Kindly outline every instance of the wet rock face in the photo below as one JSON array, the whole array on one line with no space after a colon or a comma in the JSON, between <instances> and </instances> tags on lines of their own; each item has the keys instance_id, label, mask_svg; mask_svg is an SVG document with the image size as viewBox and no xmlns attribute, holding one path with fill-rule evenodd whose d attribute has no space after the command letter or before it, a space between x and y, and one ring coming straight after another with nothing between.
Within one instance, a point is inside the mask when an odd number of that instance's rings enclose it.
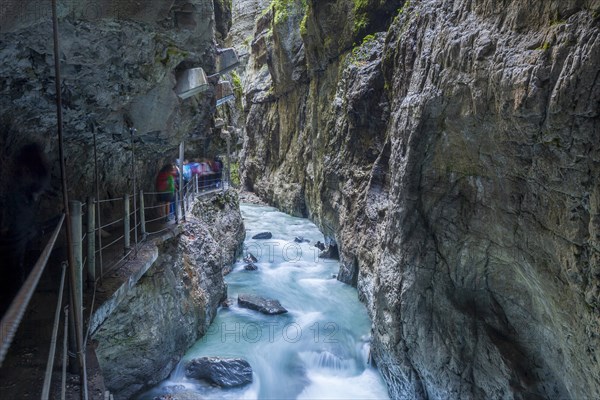
<instances>
[{"instance_id":1,"label":"wet rock face","mask_svg":"<svg viewBox=\"0 0 600 400\"><path fill-rule=\"evenodd\" d=\"M600 33L589 11L563 14L564 22L531 21L532 30L495 30L495 17L457 18L455 26L441 22L439 11L428 7L411 9L389 30L385 72L398 96L390 120L390 132L403 132L391 137L392 154L390 164L393 206L387 222L383 256L380 260L375 312L377 354L386 361L382 369L387 376L406 376L413 384L392 386L396 393L435 397L505 397L576 398L597 397L600 373L589 350L598 346L598 338L585 327L598 326L596 293L599 282L593 271L596 258L597 183L599 172L595 154L599 146L589 133L598 131L600 84L595 77L600 67ZM517 4L505 11L506 23L511 27L527 10ZM478 378L472 383L455 377L458 371L468 371ZM436 29L426 28L427 21L440 21ZM384 332L376 328L391 323L395 328ZM420 37L426 39L420 47L411 44ZM419 333L427 326L430 333L424 336ZM425 350L438 343L435 353ZM579 64L580 57L591 61Z\"/></svg>"},{"instance_id":2,"label":"wet rock face","mask_svg":"<svg viewBox=\"0 0 600 400\"><path fill-rule=\"evenodd\" d=\"M227 271L242 250L241 244L244 240L246 235L241 214L239 210L239 199L237 193L233 191L227 191L208 197L199 197L192 207L192 214L206 225L212 236L220 246L219 256L223 265L227 266Z\"/></svg>"},{"instance_id":3,"label":"wet rock face","mask_svg":"<svg viewBox=\"0 0 600 400\"><path fill-rule=\"evenodd\" d=\"M216 30L221 40L225 39L227 36L232 24L232 0L214 0L215 18L217 22L216 26Z\"/></svg>"},{"instance_id":4,"label":"wet rock face","mask_svg":"<svg viewBox=\"0 0 600 400\"><path fill-rule=\"evenodd\" d=\"M394 398L594 398L600 396L600 370L596 361L600 282L598 278L599 155L600 59L599 2L540 1L499 3L490 1L425 1L399 8L386 34L371 36L347 53L339 38L321 46L316 38L339 23L338 31L347 32L348 10L335 2L309 3L305 42L310 83L298 82L285 96L265 98L270 82L277 86L277 74L256 74L255 89L266 86L263 97L255 90L248 115L243 179L263 198L289 212L307 214L340 246L340 279L356 284L373 320L373 354ZM268 41L257 55L255 66L272 71L267 59L260 65L261 54L278 53Z\"/></svg>"},{"instance_id":5,"label":"wet rock face","mask_svg":"<svg viewBox=\"0 0 600 400\"><path fill-rule=\"evenodd\" d=\"M229 33L228 44L235 47L239 50L239 54L247 53L250 49L250 43L252 42L256 20L260 15L270 4L270 0L232 0L232 25Z\"/></svg>"},{"instance_id":6,"label":"wet rock face","mask_svg":"<svg viewBox=\"0 0 600 400\"><path fill-rule=\"evenodd\" d=\"M127 399L166 378L182 356L196 340L202 336L215 316L219 305L226 297L226 286L223 279L224 270L229 267L242 243L244 237L234 234L238 231L245 232L239 209L232 207L237 203L233 200L218 216L208 207L197 206L194 210L213 216L211 225L193 217L188 219L184 233L161 246L159 258L128 296L109 317L92 338L98 343L96 351L106 384L117 399ZM239 242L223 240L225 236L237 238Z\"/></svg>"},{"instance_id":7,"label":"wet rock face","mask_svg":"<svg viewBox=\"0 0 600 400\"><path fill-rule=\"evenodd\" d=\"M201 67L208 73L215 73L215 30L216 20L213 0L194 0L163 2L65 0L59 2L59 24L66 165L71 198L81 200L95 193L93 135L96 134L99 166L100 196L104 198L120 197L127 193L133 193L132 154L135 159L137 188L152 191L157 170L166 162L176 158L179 142L186 140L189 157L200 156L205 143L194 143L194 132L205 132L212 139L213 94L209 92L182 101L174 92L177 71L182 68ZM0 101L0 157L7 158L27 142L38 142L48 155L52 168L52 188L47 198L42 198L44 214L60 210L60 179L59 175L52 34L49 2L9 1L0 10ZM129 126L136 129L132 147ZM108 218L113 210L104 210ZM228 18L224 11L219 17Z\"/></svg>"}]
</instances>

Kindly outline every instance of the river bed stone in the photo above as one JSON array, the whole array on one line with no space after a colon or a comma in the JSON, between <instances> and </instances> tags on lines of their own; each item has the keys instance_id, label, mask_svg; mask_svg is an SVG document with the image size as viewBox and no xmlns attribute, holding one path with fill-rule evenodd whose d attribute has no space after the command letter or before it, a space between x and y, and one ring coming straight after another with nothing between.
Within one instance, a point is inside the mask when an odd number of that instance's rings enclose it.
<instances>
[{"instance_id":1,"label":"river bed stone","mask_svg":"<svg viewBox=\"0 0 600 400\"><path fill-rule=\"evenodd\" d=\"M283 314L289 312L282 306L278 300L264 298L259 296L248 294L239 294L238 299L238 303L240 307L251 309L269 315L274 315Z\"/></svg>"},{"instance_id":2,"label":"river bed stone","mask_svg":"<svg viewBox=\"0 0 600 400\"><path fill-rule=\"evenodd\" d=\"M257 234L253 236L252 235L252 239L258 239L256 240L263 239L271 239L272 237L272 233L270 232L264 232Z\"/></svg>"},{"instance_id":3,"label":"river bed stone","mask_svg":"<svg viewBox=\"0 0 600 400\"><path fill-rule=\"evenodd\" d=\"M237 358L235 359L230 359L215 357L203 357L190 361L186 366L186 377L200 380L204 380L223 387L235 387L245 385L252 382L252 369L250 365L246 360Z\"/></svg>"}]
</instances>

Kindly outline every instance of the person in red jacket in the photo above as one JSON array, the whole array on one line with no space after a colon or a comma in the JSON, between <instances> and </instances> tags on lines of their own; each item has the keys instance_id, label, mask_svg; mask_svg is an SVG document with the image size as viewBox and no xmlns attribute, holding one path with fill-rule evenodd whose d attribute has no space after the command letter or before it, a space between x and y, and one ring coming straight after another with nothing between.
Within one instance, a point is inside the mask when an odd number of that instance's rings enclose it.
<instances>
[{"instance_id":1,"label":"person in red jacket","mask_svg":"<svg viewBox=\"0 0 600 400\"><path fill-rule=\"evenodd\" d=\"M169 217L169 209L170 203L174 201L175 193L174 166L171 164L166 164L158 173L156 181L156 191L160 193L157 194L157 200L163 207L159 207L160 217Z\"/></svg>"}]
</instances>

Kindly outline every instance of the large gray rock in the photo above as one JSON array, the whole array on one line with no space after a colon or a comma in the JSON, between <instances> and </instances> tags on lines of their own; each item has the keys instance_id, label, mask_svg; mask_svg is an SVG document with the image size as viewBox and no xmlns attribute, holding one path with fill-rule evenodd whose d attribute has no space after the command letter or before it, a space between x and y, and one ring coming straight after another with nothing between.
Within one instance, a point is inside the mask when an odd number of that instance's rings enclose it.
<instances>
[{"instance_id":1,"label":"large gray rock","mask_svg":"<svg viewBox=\"0 0 600 400\"><path fill-rule=\"evenodd\" d=\"M303 40L310 84L292 80L294 54L279 55L302 44L277 43L277 28L270 37L264 33L269 21L259 21L250 74L257 82L247 84L249 105L243 164L243 183L267 201L288 212L310 216L340 247L340 279L356 285L373 319L373 354L394 398L445 399L600 398L600 371L595 354L599 346L600 281L598 275L600 216L599 166L600 36L598 25L599 1L436 1L408 2L385 29L387 33L363 39L351 37L356 18L352 3L340 1L309 2ZM371 1L368 17L377 14L377 2ZM377 25L383 20L367 20L366 26Z\"/></svg>"},{"instance_id":2,"label":"large gray rock","mask_svg":"<svg viewBox=\"0 0 600 400\"><path fill-rule=\"evenodd\" d=\"M252 239L271 239L272 237L272 233L270 232L263 232L258 234L257 234L253 236L252 235Z\"/></svg>"},{"instance_id":3,"label":"large gray rock","mask_svg":"<svg viewBox=\"0 0 600 400\"><path fill-rule=\"evenodd\" d=\"M246 360L238 358L234 359L230 359L214 357L204 357L195 359L186 364L185 369L187 378L200 380L204 380L222 387L235 387L245 385L252 382L252 369L250 365Z\"/></svg>"},{"instance_id":4,"label":"large gray rock","mask_svg":"<svg viewBox=\"0 0 600 400\"><path fill-rule=\"evenodd\" d=\"M215 201L222 205L225 200L205 199L193 209L201 215L211 216L212 225L193 217L189 217L183 233L163 244L159 249L159 258L92 337L97 343L96 352L106 385L117 399L127 399L167 378L179 360L192 344L203 335L214 318L221 301L226 298L226 287L223 277L223 271L233 260L242 243L245 231L235 195L230 193L228 202L218 214L211 206ZM230 239L224 240L227 235Z\"/></svg>"},{"instance_id":5,"label":"large gray rock","mask_svg":"<svg viewBox=\"0 0 600 400\"><path fill-rule=\"evenodd\" d=\"M234 263L242 249L240 244L244 241L246 233L239 208L239 198L236 190L229 190L211 196L198 198L192 207L192 214L206 225L214 239L221 245L219 253L224 266L229 266Z\"/></svg>"},{"instance_id":6,"label":"large gray rock","mask_svg":"<svg viewBox=\"0 0 600 400\"><path fill-rule=\"evenodd\" d=\"M254 295L248 294L238 294L238 305L243 308L246 308L261 312L261 313L269 315L276 315L285 313L289 312L283 307L282 307L279 301L274 299L269 299Z\"/></svg>"}]
</instances>

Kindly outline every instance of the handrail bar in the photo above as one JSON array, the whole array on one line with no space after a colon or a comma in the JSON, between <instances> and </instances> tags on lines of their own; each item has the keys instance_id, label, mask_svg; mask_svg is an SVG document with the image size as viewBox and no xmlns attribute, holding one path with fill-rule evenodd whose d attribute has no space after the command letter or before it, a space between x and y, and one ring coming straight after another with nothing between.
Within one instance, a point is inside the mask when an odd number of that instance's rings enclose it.
<instances>
[{"instance_id":1,"label":"handrail bar","mask_svg":"<svg viewBox=\"0 0 600 400\"><path fill-rule=\"evenodd\" d=\"M124 218L119 218L102 226L98 228L95 229L103 229L108 227L112 225L114 225L124 220Z\"/></svg>"},{"instance_id":2,"label":"handrail bar","mask_svg":"<svg viewBox=\"0 0 600 400\"><path fill-rule=\"evenodd\" d=\"M115 202L117 201L121 201L124 199L122 198L112 198L110 199L95 200L97 201L97 203Z\"/></svg>"},{"instance_id":3,"label":"handrail bar","mask_svg":"<svg viewBox=\"0 0 600 400\"><path fill-rule=\"evenodd\" d=\"M51 237L28 277L3 317L0 323L1 340L0 353L0 367L1 367L10 346L28 305L47 264L50 254L53 249L65 219L65 214L62 215Z\"/></svg>"}]
</instances>

